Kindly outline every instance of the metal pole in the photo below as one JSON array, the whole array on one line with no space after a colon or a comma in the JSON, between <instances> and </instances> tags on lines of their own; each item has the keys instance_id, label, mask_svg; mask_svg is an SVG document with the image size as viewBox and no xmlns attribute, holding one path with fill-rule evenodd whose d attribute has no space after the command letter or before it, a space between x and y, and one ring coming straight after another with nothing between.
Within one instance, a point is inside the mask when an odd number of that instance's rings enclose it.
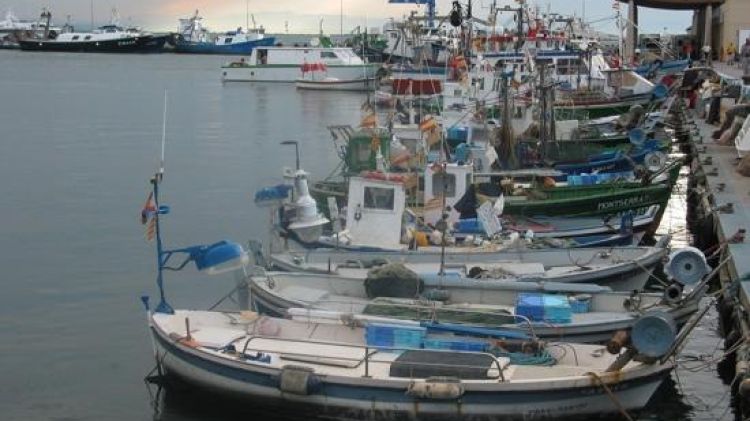
<instances>
[{"instance_id":1,"label":"metal pole","mask_svg":"<svg viewBox=\"0 0 750 421\"><path fill-rule=\"evenodd\" d=\"M340 34L341 38L339 42L343 42L343 0L340 0Z\"/></svg>"}]
</instances>

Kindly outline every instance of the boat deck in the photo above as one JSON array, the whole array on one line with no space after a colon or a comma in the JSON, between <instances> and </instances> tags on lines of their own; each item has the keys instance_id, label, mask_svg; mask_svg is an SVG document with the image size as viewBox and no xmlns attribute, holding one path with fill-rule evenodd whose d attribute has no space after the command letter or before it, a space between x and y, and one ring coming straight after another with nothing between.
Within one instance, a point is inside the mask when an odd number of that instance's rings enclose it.
<instances>
[{"instance_id":1,"label":"boat deck","mask_svg":"<svg viewBox=\"0 0 750 421\"><path fill-rule=\"evenodd\" d=\"M152 321L172 339L212 356L256 366L279 369L291 365L312 368L319 375L367 378L382 380L410 382L413 378L393 375L393 363L410 351L381 349L365 345L363 328L341 329L341 323L336 321L326 323L294 320L260 318L254 313L231 313L179 310L173 315L155 314ZM580 381L588 383L590 379L587 374L592 371L603 372L616 358L605 352L603 346L560 344L549 344L547 351L558 361L553 365L515 365L506 357L491 357L485 353L450 351L434 351L445 354L446 358L459 354L485 358L483 367L465 366L486 371L482 378L462 379L462 384L515 384L546 379L553 381L580 377ZM261 353L271 359L253 361L246 357ZM185 320L189 320L191 338L187 340ZM226 352L227 345L233 345L237 352ZM439 361L425 363L442 366L447 364ZM637 367L639 363L631 362L625 367Z\"/></svg>"}]
</instances>

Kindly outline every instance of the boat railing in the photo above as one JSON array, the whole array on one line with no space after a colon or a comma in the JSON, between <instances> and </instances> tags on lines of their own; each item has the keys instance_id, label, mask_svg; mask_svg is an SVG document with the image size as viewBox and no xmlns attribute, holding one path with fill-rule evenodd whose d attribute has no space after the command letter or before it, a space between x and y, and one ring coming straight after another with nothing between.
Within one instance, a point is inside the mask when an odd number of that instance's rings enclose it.
<instances>
[{"instance_id":1,"label":"boat railing","mask_svg":"<svg viewBox=\"0 0 750 421\"><path fill-rule=\"evenodd\" d=\"M363 357L324 356L314 352L285 352L273 351L289 359L297 358L303 362L324 364L321 360L334 360L355 363L355 368L364 364L364 372L363 377L371 377L370 370L371 359L379 350L394 351L425 351L448 354L475 355L490 356L498 372L497 376L487 376L491 379L500 379L501 382L505 382L504 369L510 362L503 364L495 355L485 352L438 349L428 349L405 347L374 346L333 341L324 341L308 339L281 338L273 336L260 335L249 335L245 341L240 355L245 355L249 351L259 353L270 351L261 347L251 348L250 343L255 340L272 340L276 342L323 345L363 350ZM437 368L472 369L487 369L487 366L460 365L445 363L419 362L419 366L427 366ZM390 364L398 361L386 361Z\"/></svg>"}]
</instances>

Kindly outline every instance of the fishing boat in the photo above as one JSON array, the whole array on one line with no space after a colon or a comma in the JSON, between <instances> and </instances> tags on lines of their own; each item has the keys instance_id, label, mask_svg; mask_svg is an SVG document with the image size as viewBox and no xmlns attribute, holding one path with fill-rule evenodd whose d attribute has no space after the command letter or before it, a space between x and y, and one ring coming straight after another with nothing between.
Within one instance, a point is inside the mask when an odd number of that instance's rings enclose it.
<instances>
[{"instance_id":1,"label":"fishing boat","mask_svg":"<svg viewBox=\"0 0 750 421\"><path fill-rule=\"evenodd\" d=\"M65 31L53 37L38 39L32 38L20 39L19 44L21 49L27 51L85 52L116 53L148 53L161 52L168 38L168 35L156 35L145 32L136 27L124 28L119 25L119 16L116 9L113 9L110 24L102 26L90 32ZM45 19L45 27L49 28L52 13L47 12L42 15ZM51 35L48 29L44 32Z\"/></svg>"},{"instance_id":2,"label":"fishing boat","mask_svg":"<svg viewBox=\"0 0 750 421\"><path fill-rule=\"evenodd\" d=\"M152 191L140 216L156 236L158 304L152 309L148 296L142 296L158 374L183 380L189 385L215 393L285 405L298 405L321 415L367 419L382 417L439 417L450 415L525 419L588 415L642 409L673 367L672 358L681 347L687 335L679 335L672 315L647 311L633 325L630 333L612 340L606 350L599 345L539 341L531 329L525 334L494 328L416 322L397 318L314 314L304 309L292 319L273 318L242 309L227 310L217 307L207 311L175 309L166 299L164 274L168 269L181 270L193 261L197 269L213 275L246 268L246 254L240 245L226 241L171 249L164 246L160 221L171 209L160 202L159 187L164 174L162 169L152 179Z\"/></svg>"},{"instance_id":3,"label":"fishing boat","mask_svg":"<svg viewBox=\"0 0 750 421\"><path fill-rule=\"evenodd\" d=\"M222 66L222 80L226 82L282 82L293 83L300 78L302 66L306 63L322 63L326 66L328 76L342 80L348 80L367 79L375 77L378 65L365 63L351 48L314 46L312 47L260 47L253 49L249 60L233 61Z\"/></svg>"},{"instance_id":4,"label":"fishing boat","mask_svg":"<svg viewBox=\"0 0 750 421\"><path fill-rule=\"evenodd\" d=\"M174 53L201 54L242 55L249 55L254 48L262 46L273 46L275 42L275 37L266 37L264 26L250 28L244 31L240 27L235 31L229 31L213 36L202 24L202 19L196 10L195 15L189 18L179 20L178 37L174 46Z\"/></svg>"},{"instance_id":5,"label":"fishing boat","mask_svg":"<svg viewBox=\"0 0 750 421\"><path fill-rule=\"evenodd\" d=\"M360 78L349 80L343 80L328 76L327 73L328 67L323 63L306 63L301 66L302 77L295 80L295 85L297 89L306 90L360 91L370 91L375 89L376 83L375 78Z\"/></svg>"},{"instance_id":6,"label":"fishing boat","mask_svg":"<svg viewBox=\"0 0 750 421\"><path fill-rule=\"evenodd\" d=\"M618 331L628 331L641 314L641 309L659 310L669 314L680 327L698 310L700 299L708 288L706 275L709 271L702 253L687 249L680 256L683 262L698 263L687 271L690 291L682 293L684 285L676 280L664 293L612 292L609 288L587 284L570 284L550 282L523 282L461 277L452 272L426 274L410 272L402 267L382 267L371 270L365 278L334 275L279 272L269 272L249 277L248 282L253 309L267 315L279 317L291 317L291 309L322 310L321 314L337 312L423 321L444 324L448 323L498 328L524 335L531 325L535 335L543 340L563 340L573 342L606 342ZM544 296L557 300L559 312L555 317L529 319L523 303Z\"/></svg>"},{"instance_id":7,"label":"fishing boat","mask_svg":"<svg viewBox=\"0 0 750 421\"><path fill-rule=\"evenodd\" d=\"M524 353L520 344L490 336L476 338L431 332L417 324L372 322L360 327L342 321L299 316L292 320L263 317L251 312L230 312L177 310L172 313L148 312L148 325L159 367L165 375L180 379L187 384L220 395L230 395L247 402L254 399L265 403L303 408L325 417L366 419L391 418L436 418L451 416L508 419L541 419L583 416L634 410L644 407L673 366L670 347L676 337L673 322L658 315L645 315L642 322L664 337L641 341L641 329L637 328L638 343L645 352L651 343L657 342L655 358L632 358L641 352L623 350L611 355L600 345L573 344L565 342L536 343ZM425 342L433 348L423 349ZM394 341L394 337L410 339Z\"/></svg>"}]
</instances>

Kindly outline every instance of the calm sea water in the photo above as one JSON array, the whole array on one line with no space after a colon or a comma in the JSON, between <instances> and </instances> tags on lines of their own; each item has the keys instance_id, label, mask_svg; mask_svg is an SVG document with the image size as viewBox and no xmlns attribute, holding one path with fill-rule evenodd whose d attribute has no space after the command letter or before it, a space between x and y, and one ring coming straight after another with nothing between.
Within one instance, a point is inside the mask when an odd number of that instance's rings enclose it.
<instances>
[{"instance_id":1,"label":"calm sea water","mask_svg":"<svg viewBox=\"0 0 750 421\"><path fill-rule=\"evenodd\" d=\"M162 200L173 208L164 225L167 246L184 246L227 238L239 241L264 236L268 215L252 205L252 194L260 187L277 182L283 166L294 166L294 148L279 145L280 140L299 140L303 166L316 177L324 177L337 162L326 125L357 123L362 96L337 93L302 93L287 85L220 84L218 67L225 58L164 55L136 56L29 53L0 50L0 267L2 271L0 306L0 420L190 420L290 418L249 405L230 405L188 390L170 389L161 395L159 411L155 413L143 378L153 365L140 294L155 295L153 244L146 242L138 214L148 192L148 180L158 165L164 89L169 91L166 166ZM727 389L711 366L695 374L683 369L660 389L642 419L701 420L729 419ZM166 280L170 302L181 307L206 308L232 286L231 278L202 278L189 270ZM717 343L715 314L702 323L687 350L690 355L714 354ZM665 230L676 231L684 241L684 189L673 201L673 216L665 218Z\"/></svg>"}]
</instances>

